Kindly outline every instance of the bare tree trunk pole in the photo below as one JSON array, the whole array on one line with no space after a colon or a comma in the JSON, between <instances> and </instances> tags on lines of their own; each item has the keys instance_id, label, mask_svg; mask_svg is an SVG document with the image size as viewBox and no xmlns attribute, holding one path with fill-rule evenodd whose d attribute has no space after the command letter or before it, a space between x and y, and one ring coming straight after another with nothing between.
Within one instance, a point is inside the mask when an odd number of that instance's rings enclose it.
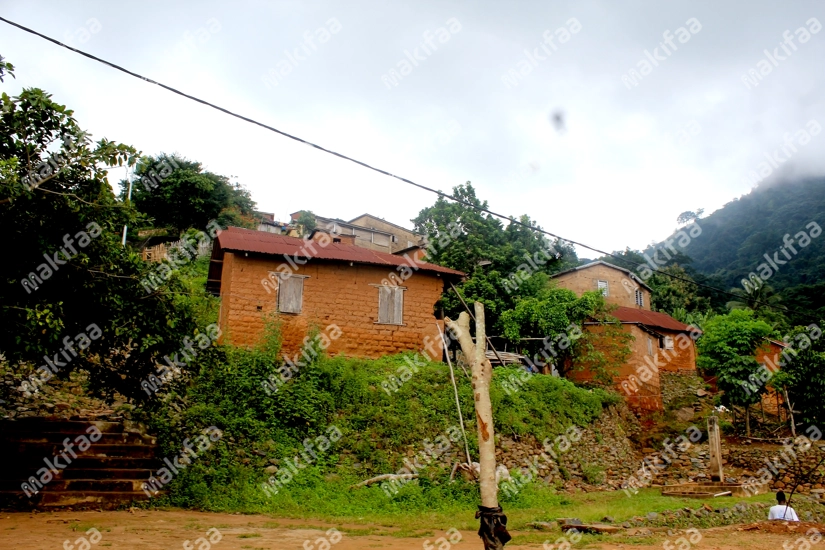
<instances>
[{"instance_id":1,"label":"bare tree trunk pole","mask_svg":"<svg viewBox=\"0 0 825 550\"><path fill-rule=\"evenodd\" d=\"M793 412L793 407L790 401L788 396L787 389L783 386L783 391L786 404L788 408L792 436L795 440L796 436L795 423Z\"/></svg>"},{"instance_id":2,"label":"bare tree trunk pole","mask_svg":"<svg viewBox=\"0 0 825 550\"><path fill-rule=\"evenodd\" d=\"M485 320L483 304L475 302L476 342L474 343L470 334L470 315L463 311L456 322L446 318L445 323L456 335L465 357L471 362L471 369L478 437L480 473L479 480L482 506L489 508L498 508L497 492L498 488L495 481L495 447L492 408L489 393L489 388L492 375L492 367L486 357L485 351L486 336L484 324Z\"/></svg>"}]
</instances>

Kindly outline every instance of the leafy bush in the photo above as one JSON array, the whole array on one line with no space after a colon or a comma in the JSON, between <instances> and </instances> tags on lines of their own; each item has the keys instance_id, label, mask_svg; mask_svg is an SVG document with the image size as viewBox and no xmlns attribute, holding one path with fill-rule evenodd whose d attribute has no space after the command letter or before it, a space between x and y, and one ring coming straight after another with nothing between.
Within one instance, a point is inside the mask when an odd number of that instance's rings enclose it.
<instances>
[{"instance_id":1,"label":"leafy bush","mask_svg":"<svg viewBox=\"0 0 825 550\"><path fill-rule=\"evenodd\" d=\"M449 483L449 468L432 463L422 471L417 482L405 484L391 499L376 485L352 491L350 485L378 474L397 472L410 452L422 452L426 443L459 423L448 368L444 364L427 362L395 392L384 391L381 384L412 360L408 353L373 360L308 354L312 359L274 393L263 390L263 383L281 367L276 324L270 325L268 345L250 350L218 345L201 354L198 373L146 409L146 420L158 434L166 457L180 452L182 440L213 424L225 432L223 438L176 477L163 503L214 510L270 510L330 513L432 509L436 501L446 507L477 502L477 486L463 482ZM491 390L496 428L499 434L535 438L538 442L560 435L572 424L584 426L596 419L615 396L599 389L585 390L566 380L544 375L529 376L517 391L505 392L502 383L515 369L496 369ZM279 467L303 450L303 441L323 434L331 424L341 431L341 439L300 472L274 496L267 497L260 485L268 476L263 469L278 461ZM471 452L477 457L472 389L468 379L458 376L459 395ZM516 506L534 493L524 491L507 505ZM455 442L452 449L463 455L461 442Z\"/></svg>"}]
</instances>

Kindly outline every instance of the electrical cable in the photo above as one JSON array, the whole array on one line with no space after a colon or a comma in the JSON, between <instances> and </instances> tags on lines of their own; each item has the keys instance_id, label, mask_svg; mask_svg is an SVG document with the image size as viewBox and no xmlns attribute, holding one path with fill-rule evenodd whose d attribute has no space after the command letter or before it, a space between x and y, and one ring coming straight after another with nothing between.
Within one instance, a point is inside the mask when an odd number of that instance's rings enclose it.
<instances>
[{"instance_id":1,"label":"electrical cable","mask_svg":"<svg viewBox=\"0 0 825 550\"><path fill-rule=\"evenodd\" d=\"M473 209L524 227L530 230L544 234L566 243L572 244L612 258L628 266L630 262L617 255L556 234L493 211L424 185L340 153L331 150L251 118L242 115L139 74L89 53L72 47L32 29L0 16L1 21L88 58L151 84L156 85L168 91L252 124L266 129L288 138L344 160L357 164L368 169L445 198ZM669 273L657 270L659 274L736 298L742 299L741 295ZM770 308L778 309L804 317L809 315L784 307L753 299L752 303L765 305ZM632 266L628 271L632 271Z\"/></svg>"}]
</instances>

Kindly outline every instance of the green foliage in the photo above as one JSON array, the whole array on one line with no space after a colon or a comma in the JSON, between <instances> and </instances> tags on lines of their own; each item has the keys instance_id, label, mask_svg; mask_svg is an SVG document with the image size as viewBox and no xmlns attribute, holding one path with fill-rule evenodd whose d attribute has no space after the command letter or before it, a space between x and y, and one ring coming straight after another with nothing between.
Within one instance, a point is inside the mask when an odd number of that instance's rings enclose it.
<instances>
[{"instance_id":1,"label":"green foliage","mask_svg":"<svg viewBox=\"0 0 825 550\"><path fill-rule=\"evenodd\" d=\"M593 485L597 485L603 483L605 479L605 469L597 464L581 464L582 475L587 482Z\"/></svg>"},{"instance_id":2,"label":"green foliage","mask_svg":"<svg viewBox=\"0 0 825 550\"><path fill-rule=\"evenodd\" d=\"M229 178L205 170L201 163L187 160L175 155L162 154L155 157L142 157L137 164L132 184L132 201L136 208L150 219L155 227L173 227L180 233L189 228L204 229L211 220L215 219L222 227L233 226L250 226L255 203L251 198L250 193L239 184L230 182ZM122 199L127 195L128 181L121 181Z\"/></svg>"},{"instance_id":3,"label":"green foliage","mask_svg":"<svg viewBox=\"0 0 825 550\"><path fill-rule=\"evenodd\" d=\"M758 388L747 385L751 376L757 374L759 366L754 356L757 349L764 343L764 339L772 333L772 329L766 322L756 319L753 312L749 310L735 310L728 314L717 316L705 323L703 334L697 342L698 357L697 364L712 374L717 376L717 385L724 393L723 403L744 406L758 402L761 395L764 391L764 386Z\"/></svg>"},{"instance_id":4,"label":"green foliage","mask_svg":"<svg viewBox=\"0 0 825 550\"><path fill-rule=\"evenodd\" d=\"M547 275L578 264L573 247L561 242L545 240L540 234L519 224L511 223L506 226L497 218L465 205L439 197L433 206L423 209L413 221L417 232L426 235L429 245L427 257L428 261L465 272L469 276L458 288L467 303L478 301L484 303L489 328L500 328L499 317L505 311L514 307L516 298L534 295L545 286ZM471 182L453 188L453 196L478 208L488 208L487 202L478 198ZM443 308L448 316L455 318L464 308L454 293L448 292L435 308ZM540 228L528 216L521 216L519 221L533 228ZM504 285L515 273L519 276L516 289Z\"/></svg>"},{"instance_id":5,"label":"green foliage","mask_svg":"<svg viewBox=\"0 0 825 550\"><path fill-rule=\"evenodd\" d=\"M315 215L310 211L304 210L299 212L299 216L297 220L297 224L301 226L302 230L302 235L307 236L313 232L317 227L317 223Z\"/></svg>"},{"instance_id":6,"label":"green foliage","mask_svg":"<svg viewBox=\"0 0 825 550\"><path fill-rule=\"evenodd\" d=\"M623 364L630 354L628 344L633 337L624 331L609 314L609 310L601 293L596 291L586 292L579 298L572 290L551 286L539 290L534 297L517 298L514 309L505 311L501 317L501 324L506 338L516 345L518 350L534 357L541 353L546 360L555 364L560 372L565 373L571 369L581 369L586 367L595 374L598 382L608 384L612 383L615 366ZM587 321L602 322L599 331L583 331L583 323ZM519 342L523 337L543 337L542 341Z\"/></svg>"},{"instance_id":7,"label":"green foliage","mask_svg":"<svg viewBox=\"0 0 825 550\"><path fill-rule=\"evenodd\" d=\"M790 345L781 356L781 368L771 379L770 384L777 388L786 388L795 412L795 420L806 425L822 425L825 420L825 402L822 398L825 393L825 342L821 337L822 333L821 328L823 321L818 325L812 324L807 327L795 327L788 335L784 341Z\"/></svg>"},{"instance_id":8,"label":"green foliage","mask_svg":"<svg viewBox=\"0 0 825 550\"><path fill-rule=\"evenodd\" d=\"M504 336L514 343L527 336L539 335L548 336L555 340L556 336L569 332L571 325L580 325L589 317L593 315L597 308L604 305L604 297L597 291L585 292L580 299L573 291L564 288L550 287L541 290L534 296L517 299L514 309L506 311L501 315L501 324L504 330Z\"/></svg>"},{"instance_id":9,"label":"green foliage","mask_svg":"<svg viewBox=\"0 0 825 550\"><path fill-rule=\"evenodd\" d=\"M377 486L353 491L348 486L374 475L399 471L409 450L421 453L427 443L459 423L447 365L427 362L391 396L381 389L381 383L409 364L407 353L373 360L306 354L313 359L300 366L298 373L272 393L264 391L261 384L282 367L278 354L277 322L271 325L267 343L252 350L216 345L199 356L199 371L146 409L146 417L168 455L180 449L182 440L213 424L225 432L221 442L174 479L171 495L162 503L216 510L301 510L305 513L386 512L473 506L477 500L477 487L463 482L448 484L450 469L431 463L417 482L407 484L391 499ZM515 369L496 369L491 390L497 432L541 441L562 434L572 423L583 427L593 422L618 396L601 390L585 391L566 380L544 375L531 375L517 391L501 385ZM323 434L332 424L342 432L342 438L271 498L259 488L270 459L289 460L303 449L303 440ZM472 454L477 454L471 382L459 376L459 394ZM532 494L529 490L510 504L517 506ZM463 443L454 441L452 449L463 457Z\"/></svg>"},{"instance_id":10,"label":"green foliage","mask_svg":"<svg viewBox=\"0 0 825 550\"><path fill-rule=\"evenodd\" d=\"M0 55L0 82L4 82L4 78L7 74L15 78L14 73L14 67L11 63L4 61L3 55Z\"/></svg>"},{"instance_id":11,"label":"green foliage","mask_svg":"<svg viewBox=\"0 0 825 550\"><path fill-rule=\"evenodd\" d=\"M139 155L132 147L102 139L95 142L80 128L71 110L55 102L48 93L38 89L26 89L16 98L3 94L0 118L0 171L4 176L0 186L0 230L6 236L5 254L14 260L6 262L0 293L4 330L0 332L0 347L13 364L23 360L42 365L44 356L55 357L64 347L64 338L74 343L79 356L60 369L60 376L67 376L71 370L81 367L90 371L92 388L106 393L116 390L127 396L143 395L138 382L154 369L155 362L179 349L183 338L194 334L192 305L177 296L187 291L177 278L168 282L167 293L148 295L138 282L150 269L133 250L121 246L120 237L124 224L133 225L138 216L133 209L117 200L110 187L105 168L133 164ZM92 323L101 329L103 335L86 348L78 351L78 334L89 334ZM21 284L34 273L37 290ZM76 255L65 243L71 238ZM96 238L89 237L98 227L101 233ZM44 254L56 264L51 267Z\"/></svg>"}]
</instances>

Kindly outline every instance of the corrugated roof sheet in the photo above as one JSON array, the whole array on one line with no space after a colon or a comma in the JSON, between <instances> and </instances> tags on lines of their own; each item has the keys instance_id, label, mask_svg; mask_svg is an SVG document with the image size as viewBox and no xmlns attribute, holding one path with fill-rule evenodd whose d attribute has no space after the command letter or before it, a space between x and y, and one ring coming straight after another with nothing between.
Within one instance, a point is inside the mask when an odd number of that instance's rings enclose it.
<instances>
[{"instance_id":1,"label":"corrugated roof sheet","mask_svg":"<svg viewBox=\"0 0 825 550\"><path fill-rule=\"evenodd\" d=\"M621 306L610 313L624 323L639 323L647 326L682 332L691 332L690 327L666 314L647 310Z\"/></svg>"},{"instance_id":2,"label":"corrugated roof sheet","mask_svg":"<svg viewBox=\"0 0 825 550\"><path fill-rule=\"evenodd\" d=\"M347 244L331 243L322 247L320 243L282 235L233 227L220 232L217 238L217 244L223 250L247 252L276 255L296 255L300 258L310 258L378 265L397 266L410 265L404 257ZM414 262L420 270L463 276L463 272L425 262Z\"/></svg>"}]
</instances>

